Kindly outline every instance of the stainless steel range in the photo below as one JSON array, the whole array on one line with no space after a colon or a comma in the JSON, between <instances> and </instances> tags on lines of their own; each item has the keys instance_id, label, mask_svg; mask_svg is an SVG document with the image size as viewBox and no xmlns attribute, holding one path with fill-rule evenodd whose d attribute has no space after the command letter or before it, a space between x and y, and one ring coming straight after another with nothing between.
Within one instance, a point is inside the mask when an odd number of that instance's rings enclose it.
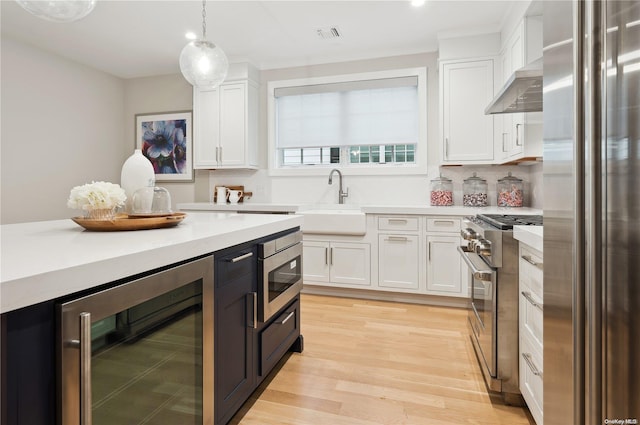
<instances>
[{"instance_id":1,"label":"stainless steel range","mask_svg":"<svg viewBox=\"0 0 640 425\"><path fill-rule=\"evenodd\" d=\"M506 404L522 405L523 401L519 390L518 367L518 242L514 239L512 230L514 225L542 225L542 215L513 215L481 214L474 217L466 217L461 235L469 244L465 247L461 245L458 249L469 268L471 287L471 306L468 319L471 339L489 391L501 393Z\"/></svg>"}]
</instances>

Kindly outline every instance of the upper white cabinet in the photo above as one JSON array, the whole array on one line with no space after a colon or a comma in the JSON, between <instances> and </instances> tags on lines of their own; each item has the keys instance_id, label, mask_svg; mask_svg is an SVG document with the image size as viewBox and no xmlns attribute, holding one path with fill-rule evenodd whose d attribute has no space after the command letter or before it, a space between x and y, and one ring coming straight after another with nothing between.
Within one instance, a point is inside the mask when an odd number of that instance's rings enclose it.
<instances>
[{"instance_id":1,"label":"upper white cabinet","mask_svg":"<svg viewBox=\"0 0 640 425\"><path fill-rule=\"evenodd\" d=\"M224 82L218 88L210 89L194 88L194 168L199 169L230 168L257 168L258 96L258 86L250 80Z\"/></svg>"},{"instance_id":2,"label":"upper white cabinet","mask_svg":"<svg viewBox=\"0 0 640 425\"><path fill-rule=\"evenodd\" d=\"M484 110L494 96L494 59L481 59L449 60L440 62L441 157L443 164L487 164L494 163L494 116L485 115Z\"/></svg>"},{"instance_id":3,"label":"upper white cabinet","mask_svg":"<svg viewBox=\"0 0 640 425\"><path fill-rule=\"evenodd\" d=\"M501 163L508 162L527 157L542 157L542 112L529 112L527 113L509 113L497 115L498 122L501 127L501 131L496 148L496 162ZM542 16L529 16L522 19L513 32L506 39L502 46L500 60L501 82L500 86L506 82L517 69L521 68L542 57Z\"/></svg>"}]
</instances>

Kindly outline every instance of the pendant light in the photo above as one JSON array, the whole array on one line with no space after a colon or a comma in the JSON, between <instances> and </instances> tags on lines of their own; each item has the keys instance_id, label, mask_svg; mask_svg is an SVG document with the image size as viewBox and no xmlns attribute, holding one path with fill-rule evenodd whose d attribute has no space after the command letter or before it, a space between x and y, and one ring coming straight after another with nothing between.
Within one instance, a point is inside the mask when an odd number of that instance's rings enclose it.
<instances>
[{"instance_id":1,"label":"pendant light","mask_svg":"<svg viewBox=\"0 0 640 425\"><path fill-rule=\"evenodd\" d=\"M197 40L193 40L184 47L180 55L179 62L181 71L185 79L195 87L204 88L212 88L216 87L223 82L227 74L229 65L226 55L222 49L206 39L206 0L202 1L202 38Z\"/></svg>"},{"instance_id":2,"label":"pendant light","mask_svg":"<svg viewBox=\"0 0 640 425\"><path fill-rule=\"evenodd\" d=\"M76 21L81 19L88 15L94 8L96 4L96 0L15 0L23 8L34 15L43 19L55 22L66 23Z\"/></svg>"}]
</instances>

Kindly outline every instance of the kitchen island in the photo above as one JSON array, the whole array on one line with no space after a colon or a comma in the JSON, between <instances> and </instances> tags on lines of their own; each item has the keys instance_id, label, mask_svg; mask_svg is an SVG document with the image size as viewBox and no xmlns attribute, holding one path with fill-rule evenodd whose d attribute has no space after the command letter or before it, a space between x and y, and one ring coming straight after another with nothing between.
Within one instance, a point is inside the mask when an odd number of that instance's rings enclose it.
<instances>
[{"instance_id":1,"label":"kitchen island","mask_svg":"<svg viewBox=\"0 0 640 425\"><path fill-rule=\"evenodd\" d=\"M1 399L3 424L79 424L88 403L90 415L102 423L139 423L139 417L156 417L171 423L197 422L225 424L289 348L302 351L298 296L268 319L255 316L260 307L256 301L259 281L259 242L291 234L302 225L302 217L201 212L191 213L176 228L115 232L90 232L68 220L2 225L2 268L0 285L2 348Z\"/></svg>"},{"instance_id":2,"label":"kitchen island","mask_svg":"<svg viewBox=\"0 0 640 425\"><path fill-rule=\"evenodd\" d=\"M275 233L303 225L303 217L294 215L253 215L207 212L189 212L185 220L176 227L163 229L115 232L92 232L84 229L70 220L60 220L4 225L0 227L1 248L0 263L0 314L41 302L54 299L171 264L193 258Z\"/></svg>"}]
</instances>

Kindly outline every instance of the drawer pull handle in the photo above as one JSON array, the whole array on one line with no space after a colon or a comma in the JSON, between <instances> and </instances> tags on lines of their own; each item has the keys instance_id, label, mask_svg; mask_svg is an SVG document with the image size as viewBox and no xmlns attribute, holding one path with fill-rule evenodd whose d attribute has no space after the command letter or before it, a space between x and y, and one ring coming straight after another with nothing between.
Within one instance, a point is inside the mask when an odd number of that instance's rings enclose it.
<instances>
[{"instance_id":1,"label":"drawer pull handle","mask_svg":"<svg viewBox=\"0 0 640 425\"><path fill-rule=\"evenodd\" d=\"M521 258L530 264L536 267L541 268L543 267L543 263L538 263L533 260L532 260L531 256L523 255L522 254Z\"/></svg>"},{"instance_id":2,"label":"drawer pull handle","mask_svg":"<svg viewBox=\"0 0 640 425\"><path fill-rule=\"evenodd\" d=\"M405 242L409 239L407 237L395 236L389 236L387 239L387 241L396 241Z\"/></svg>"},{"instance_id":3,"label":"drawer pull handle","mask_svg":"<svg viewBox=\"0 0 640 425\"><path fill-rule=\"evenodd\" d=\"M277 321L274 323L279 324L284 324L288 321L294 316L295 312L294 311L290 311L287 316L281 321Z\"/></svg>"},{"instance_id":4,"label":"drawer pull handle","mask_svg":"<svg viewBox=\"0 0 640 425\"><path fill-rule=\"evenodd\" d=\"M543 305L542 305L534 300L529 292L523 291L521 293L528 302L533 306L537 308L541 311L543 311Z\"/></svg>"},{"instance_id":5,"label":"drawer pull handle","mask_svg":"<svg viewBox=\"0 0 640 425\"><path fill-rule=\"evenodd\" d=\"M408 222L407 219L397 219L391 218L387 220L389 221L387 222L392 223L401 223L406 224Z\"/></svg>"},{"instance_id":6,"label":"drawer pull handle","mask_svg":"<svg viewBox=\"0 0 640 425\"><path fill-rule=\"evenodd\" d=\"M540 379L543 379L543 372L538 369L535 365L531 357L531 354L527 353L522 353L522 356L533 374L540 377Z\"/></svg>"},{"instance_id":7,"label":"drawer pull handle","mask_svg":"<svg viewBox=\"0 0 640 425\"><path fill-rule=\"evenodd\" d=\"M433 223L436 224L441 224L454 225L455 223L454 221L450 220L434 220Z\"/></svg>"},{"instance_id":8,"label":"drawer pull handle","mask_svg":"<svg viewBox=\"0 0 640 425\"><path fill-rule=\"evenodd\" d=\"M253 252L250 252L245 254L234 258L228 261L235 263L243 260L247 258L249 258L253 256Z\"/></svg>"}]
</instances>

